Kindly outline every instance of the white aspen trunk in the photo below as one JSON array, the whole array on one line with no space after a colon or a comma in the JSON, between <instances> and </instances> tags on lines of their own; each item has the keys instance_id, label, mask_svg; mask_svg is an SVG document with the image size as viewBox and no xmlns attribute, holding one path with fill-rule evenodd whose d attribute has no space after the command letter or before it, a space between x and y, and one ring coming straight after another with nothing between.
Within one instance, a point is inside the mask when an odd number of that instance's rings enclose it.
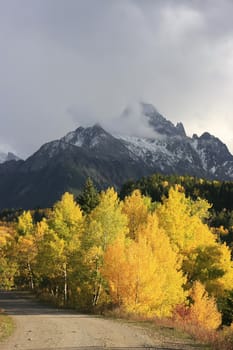
<instances>
[{"instance_id":1,"label":"white aspen trunk","mask_svg":"<svg viewBox=\"0 0 233 350\"><path fill-rule=\"evenodd\" d=\"M30 286L33 291L34 289L34 281L31 267L30 263L28 260L28 265L27 263L29 274L30 282Z\"/></svg>"},{"instance_id":2,"label":"white aspen trunk","mask_svg":"<svg viewBox=\"0 0 233 350\"><path fill-rule=\"evenodd\" d=\"M67 295L68 297L67 292L68 288L67 287L67 266L65 262L64 267L64 302L66 305L67 301Z\"/></svg>"}]
</instances>

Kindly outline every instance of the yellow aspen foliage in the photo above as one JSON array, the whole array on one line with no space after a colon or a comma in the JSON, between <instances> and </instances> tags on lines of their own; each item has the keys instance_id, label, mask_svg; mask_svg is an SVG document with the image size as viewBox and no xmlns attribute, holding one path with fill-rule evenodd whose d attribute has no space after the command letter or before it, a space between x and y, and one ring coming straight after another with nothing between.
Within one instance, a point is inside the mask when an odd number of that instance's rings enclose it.
<instances>
[{"instance_id":1,"label":"yellow aspen foliage","mask_svg":"<svg viewBox=\"0 0 233 350\"><path fill-rule=\"evenodd\" d=\"M198 197L195 201L189 199L191 208L191 214L192 216L196 216L202 220L203 221L208 218L209 218L210 214L208 210L210 209L212 205L206 200Z\"/></svg>"},{"instance_id":2,"label":"yellow aspen foliage","mask_svg":"<svg viewBox=\"0 0 233 350\"><path fill-rule=\"evenodd\" d=\"M62 267L66 258L64 253L65 249L65 243L64 239L59 237L55 231L49 227L49 222L45 219L44 219L36 225L35 230L35 237L37 249L37 260L36 271L43 276L46 276L51 279L55 278L62 274Z\"/></svg>"},{"instance_id":3,"label":"yellow aspen foliage","mask_svg":"<svg viewBox=\"0 0 233 350\"><path fill-rule=\"evenodd\" d=\"M12 236L9 229L4 225L0 225L0 251L5 247L10 240L12 240L13 237Z\"/></svg>"},{"instance_id":4,"label":"yellow aspen foliage","mask_svg":"<svg viewBox=\"0 0 233 350\"><path fill-rule=\"evenodd\" d=\"M78 204L74 201L74 195L67 192L66 191L61 198L61 200L54 204L54 214L59 218L60 218L65 222L70 225L74 224L78 221L82 219L82 213L80 208Z\"/></svg>"},{"instance_id":5,"label":"yellow aspen foliage","mask_svg":"<svg viewBox=\"0 0 233 350\"><path fill-rule=\"evenodd\" d=\"M80 304L85 307L90 307L90 305L96 305L99 301L101 295L102 289L102 283L101 268L103 264L103 249L104 245L103 240L103 228L101 225L101 223L94 220L90 221L88 217L86 217L84 228L84 232L81 238L81 245L80 250L76 257L73 261L73 274L76 278L71 283L75 285L77 297Z\"/></svg>"},{"instance_id":6,"label":"yellow aspen foliage","mask_svg":"<svg viewBox=\"0 0 233 350\"><path fill-rule=\"evenodd\" d=\"M193 286L191 293L191 296L193 303L190 307L190 320L191 322L199 325L203 328L207 330L212 330L216 329L220 326L221 322L221 313L218 311L215 299L209 296L204 287L199 281L196 281Z\"/></svg>"},{"instance_id":7,"label":"yellow aspen foliage","mask_svg":"<svg viewBox=\"0 0 233 350\"><path fill-rule=\"evenodd\" d=\"M30 234L32 232L33 228L33 223L32 216L30 212L31 211L25 211L19 216L18 220L17 229L19 233L19 234L23 235Z\"/></svg>"},{"instance_id":8,"label":"yellow aspen foliage","mask_svg":"<svg viewBox=\"0 0 233 350\"><path fill-rule=\"evenodd\" d=\"M148 213L148 208L145 201L145 197L140 194L142 193L138 190L134 190L131 195L126 197L124 201L123 209L123 213L127 214L128 221L129 233L129 237L133 239L138 239L138 231L140 228L140 226L145 224L147 219Z\"/></svg>"},{"instance_id":9,"label":"yellow aspen foliage","mask_svg":"<svg viewBox=\"0 0 233 350\"><path fill-rule=\"evenodd\" d=\"M65 193L58 202L54 205L53 209L49 214L48 219L43 221L39 226L38 224L36 230L38 246L37 269L38 272L53 281L53 285L56 290L59 290L65 304L68 299L68 293L71 276L75 258L79 251L80 247L80 239L83 231L84 221L80 207L75 201L73 195L69 193Z\"/></svg>"},{"instance_id":10,"label":"yellow aspen foliage","mask_svg":"<svg viewBox=\"0 0 233 350\"><path fill-rule=\"evenodd\" d=\"M222 225L218 227L211 227L211 231L219 238L219 241L221 236L225 236L229 234L229 230L223 227L225 226Z\"/></svg>"},{"instance_id":11,"label":"yellow aspen foliage","mask_svg":"<svg viewBox=\"0 0 233 350\"><path fill-rule=\"evenodd\" d=\"M127 219L126 215L122 213L122 204L119 200L117 194L112 187L107 190L102 192L101 191L99 203L86 218L84 231L81 240L81 255L83 256L82 267L82 280L85 280L84 287L80 289L90 290L92 298L92 303L94 306L98 304L103 290L103 282L101 272L100 272L103 265L103 255L109 245L118 237L122 236L128 231L127 224Z\"/></svg>"},{"instance_id":12,"label":"yellow aspen foliage","mask_svg":"<svg viewBox=\"0 0 233 350\"><path fill-rule=\"evenodd\" d=\"M57 234L52 230L48 228L44 227L45 229L42 240L38 242L38 249L37 260L36 271L39 275L48 277L52 281L55 279L61 279L63 276L63 270L64 270L63 266L66 261L66 257L64 253L65 247L65 243L63 239L59 238Z\"/></svg>"},{"instance_id":13,"label":"yellow aspen foliage","mask_svg":"<svg viewBox=\"0 0 233 350\"><path fill-rule=\"evenodd\" d=\"M161 316L161 298L163 294L162 285L164 280L164 276L159 274L159 267L156 258L151 249L148 245L145 239L140 239L139 242L132 241L130 245L127 248L126 253L128 269L128 276L127 281L128 291L123 297L123 303L127 311L139 314L142 314L150 316L155 315Z\"/></svg>"},{"instance_id":14,"label":"yellow aspen foliage","mask_svg":"<svg viewBox=\"0 0 233 350\"><path fill-rule=\"evenodd\" d=\"M44 235L48 230L48 228L49 230L47 221L44 217L41 221L36 224L34 229L35 233L35 239L37 243L41 241L42 240L43 240Z\"/></svg>"},{"instance_id":15,"label":"yellow aspen foliage","mask_svg":"<svg viewBox=\"0 0 233 350\"><path fill-rule=\"evenodd\" d=\"M184 258L183 265L183 269L187 272L190 283L188 283L187 287L190 287L194 281L199 280L205 287L208 292L212 295L219 296L223 296L225 291L232 289L233 281L233 263L231 259L231 252L229 248L224 244L215 243L214 245L200 246L194 250L191 254Z\"/></svg>"},{"instance_id":16,"label":"yellow aspen foliage","mask_svg":"<svg viewBox=\"0 0 233 350\"><path fill-rule=\"evenodd\" d=\"M19 234L17 245L17 252L19 255L19 261L20 269L23 276L27 279L31 289L34 289L34 274L33 272L34 268L34 264L36 260L37 248L35 243L34 230L34 226L32 218L30 211L24 211L22 215L18 219L17 230Z\"/></svg>"},{"instance_id":17,"label":"yellow aspen foliage","mask_svg":"<svg viewBox=\"0 0 233 350\"><path fill-rule=\"evenodd\" d=\"M225 244L218 244L218 248L220 253L220 256L217 264L218 268L222 270L223 272L222 276L216 279L212 285L210 285L212 293L217 296L219 295L223 295L226 289L227 290L232 290L233 282L233 262L231 256L231 251L229 247L224 243Z\"/></svg>"},{"instance_id":18,"label":"yellow aspen foliage","mask_svg":"<svg viewBox=\"0 0 233 350\"><path fill-rule=\"evenodd\" d=\"M130 269L126 257L126 252L125 241L124 237L118 237L113 244L109 245L104 255L104 264L101 270L102 274L107 280L109 286L109 290L111 295L111 299L114 304L120 305L123 303L124 297L129 291L129 287L127 282L129 278Z\"/></svg>"},{"instance_id":19,"label":"yellow aspen foliage","mask_svg":"<svg viewBox=\"0 0 233 350\"><path fill-rule=\"evenodd\" d=\"M143 227L138 237L145 237L147 240L156 258L160 268L160 275L164 275L163 296L164 304L168 309L172 309L175 305L183 302L186 296L186 294L183 289L183 287L186 282L186 278L183 273L182 268L182 261L179 256L172 248L169 237L163 229L159 225L159 221L157 215L155 213L148 215L147 225Z\"/></svg>"},{"instance_id":20,"label":"yellow aspen foliage","mask_svg":"<svg viewBox=\"0 0 233 350\"><path fill-rule=\"evenodd\" d=\"M26 236L20 236L18 240L18 252L22 255L26 254L28 260L29 259L30 261L30 257L34 256L35 254L36 249L34 240L32 235L28 235Z\"/></svg>"},{"instance_id":21,"label":"yellow aspen foliage","mask_svg":"<svg viewBox=\"0 0 233 350\"><path fill-rule=\"evenodd\" d=\"M194 203L188 198L186 198L184 193L179 192L176 188L171 188L169 192L169 196L157 210L156 212L159 218L159 224L165 231L168 235L171 241L173 249L178 253L183 261L182 268L187 277L188 281L186 288L190 288L194 281L198 280L205 285L208 292L216 296L222 296L225 290L232 290L233 280L233 266L229 249L226 245L218 243L214 234L202 220L205 216L209 206L206 201L198 200Z\"/></svg>"},{"instance_id":22,"label":"yellow aspen foliage","mask_svg":"<svg viewBox=\"0 0 233 350\"><path fill-rule=\"evenodd\" d=\"M183 275L179 270L180 266L175 253L172 249L168 238L164 232L158 228L158 221L155 215L149 215L148 220L147 227L142 227L138 237L138 241L120 238L107 248L104 258L103 274L108 283L111 296L114 302L123 306L126 311L151 316L156 316L161 317L170 315L173 308L178 304L183 302L185 298L185 294L182 287L185 282Z\"/></svg>"},{"instance_id":23,"label":"yellow aspen foliage","mask_svg":"<svg viewBox=\"0 0 233 350\"><path fill-rule=\"evenodd\" d=\"M159 224L165 231L169 237L174 250L182 254L187 254L200 245L206 245L213 244L216 239L215 237L209 229L207 225L204 224L199 216L194 213L196 209L188 198L186 198L184 193L180 192L178 188L170 188L168 198L164 199L163 203L156 211L159 218ZM204 208L207 203L203 203ZM200 207L200 201L197 206ZM200 215L203 216L203 211Z\"/></svg>"},{"instance_id":24,"label":"yellow aspen foliage","mask_svg":"<svg viewBox=\"0 0 233 350\"><path fill-rule=\"evenodd\" d=\"M98 243L96 244L101 244L103 251L105 251L108 244L114 241L119 235L128 231L127 224L127 219L126 215L122 211L122 203L119 201L117 193L115 192L113 188L110 188L105 191L101 192L100 197L100 202L96 207L90 214L88 218L89 222L95 221L99 226L99 234L101 230L101 233L98 238ZM93 244L95 244L95 238L96 237L92 236L93 240Z\"/></svg>"},{"instance_id":25,"label":"yellow aspen foliage","mask_svg":"<svg viewBox=\"0 0 233 350\"><path fill-rule=\"evenodd\" d=\"M156 314L155 309L158 309L161 303L160 299L163 293L160 282L164 277L158 275L158 268L156 260L152 252L148 247L145 239L141 239L139 243L132 240L131 239L125 247L123 242L119 241L108 247L104 259L103 274L109 283L110 293L113 300L122 305L125 310L129 312L146 315L151 315Z\"/></svg>"},{"instance_id":26,"label":"yellow aspen foliage","mask_svg":"<svg viewBox=\"0 0 233 350\"><path fill-rule=\"evenodd\" d=\"M4 223L0 223L0 288L6 289L11 288L14 284L14 277L17 271L17 253L15 247L16 241L15 243L16 232L13 227Z\"/></svg>"},{"instance_id":27,"label":"yellow aspen foliage","mask_svg":"<svg viewBox=\"0 0 233 350\"><path fill-rule=\"evenodd\" d=\"M50 215L48 222L50 227L58 234L60 238L64 238L67 242L73 239L73 235L80 235L82 231L83 227L83 219L82 212L79 206L75 201L73 195L67 192L62 196L61 200L55 203L53 210Z\"/></svg>"},{"instance_id":28,"label":"yellow aspen foliage","mask_svg":"<svg viewBox=\"0 0 233 350\"><path fill-rule=\"evenodd\" d=\"M91 220L87 216L84 225L84 229L83 234L81 238L81 249L86 252L85 253L93 247L93 246L102 248L101 251L103 251L104 241L104 237L103 227L101 223L101 221Z\"/></svg>"}]
</instances>

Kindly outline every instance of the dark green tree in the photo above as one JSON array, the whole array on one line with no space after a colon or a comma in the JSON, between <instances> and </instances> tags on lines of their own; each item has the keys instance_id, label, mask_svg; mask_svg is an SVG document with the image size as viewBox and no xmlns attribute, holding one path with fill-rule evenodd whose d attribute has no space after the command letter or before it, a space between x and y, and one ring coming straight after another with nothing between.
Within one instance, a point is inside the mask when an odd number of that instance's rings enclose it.
<instances>
[{"instance_id":1,"label":"dark green tree","mask_svg":"<svg viewBox=\"0 0 233 350\"><path fill-rule=\"evenodd\" d=\"M230 326L233 321L233 290L229 291L228 291L224 297L218 299L218 306L220 310L222 313L222 321L223 325L225 325Z\"/></svg>"},{"instance_id":2,"label":"dark green tree","mask_svg":"<svg viewBox=\"0 0 233 350\"><path fill-rule=\"evenodd\" d=\"M94 185L92 180L88 177L84 186L83 190L77 198L77 201L84 213L88 214L89 213L99 204L99 195L97 190Z\"/></svg>"}]
</instances>

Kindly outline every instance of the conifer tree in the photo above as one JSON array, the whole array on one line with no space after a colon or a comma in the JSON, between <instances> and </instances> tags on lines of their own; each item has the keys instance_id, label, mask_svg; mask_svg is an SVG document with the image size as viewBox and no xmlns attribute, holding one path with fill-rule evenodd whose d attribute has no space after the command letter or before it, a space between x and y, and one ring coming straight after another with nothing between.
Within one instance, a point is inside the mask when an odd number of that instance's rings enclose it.
<instances>
[{"instance_id":1,"label":"conifer tree","mask_svg":"<svg viewBox=\"0 0 233 350\"><path fill-rule=\"evenodd\" d=\"M89 213L99 204L99 196L98 192L93 183L93 182L90 177L88 177L84 186L83 190L77 198L77 201L79 204L84 213L88 214Z\"/></svg>"}]
</instances>

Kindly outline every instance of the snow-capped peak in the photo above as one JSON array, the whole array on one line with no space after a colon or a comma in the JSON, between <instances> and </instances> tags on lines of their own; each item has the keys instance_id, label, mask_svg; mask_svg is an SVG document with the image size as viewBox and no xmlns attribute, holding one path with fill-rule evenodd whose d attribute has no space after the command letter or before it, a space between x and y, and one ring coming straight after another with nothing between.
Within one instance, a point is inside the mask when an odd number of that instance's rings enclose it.
<instances>
[{"instance_id":1,"label":"snow-capped peak","mask_svg":"<svg viewBox=\"0 0 233 350\"><path fill-rule=\"evenodd\" d=\"M73 145L79 147L85 147L92 148L94 147L108 138L112 136L105 131L99 124L95 124L94 126L85 128L81 127L78 128L74 131L69 133L64 137L61 140L65 142Z\"/></svg>"}]
</instances>

